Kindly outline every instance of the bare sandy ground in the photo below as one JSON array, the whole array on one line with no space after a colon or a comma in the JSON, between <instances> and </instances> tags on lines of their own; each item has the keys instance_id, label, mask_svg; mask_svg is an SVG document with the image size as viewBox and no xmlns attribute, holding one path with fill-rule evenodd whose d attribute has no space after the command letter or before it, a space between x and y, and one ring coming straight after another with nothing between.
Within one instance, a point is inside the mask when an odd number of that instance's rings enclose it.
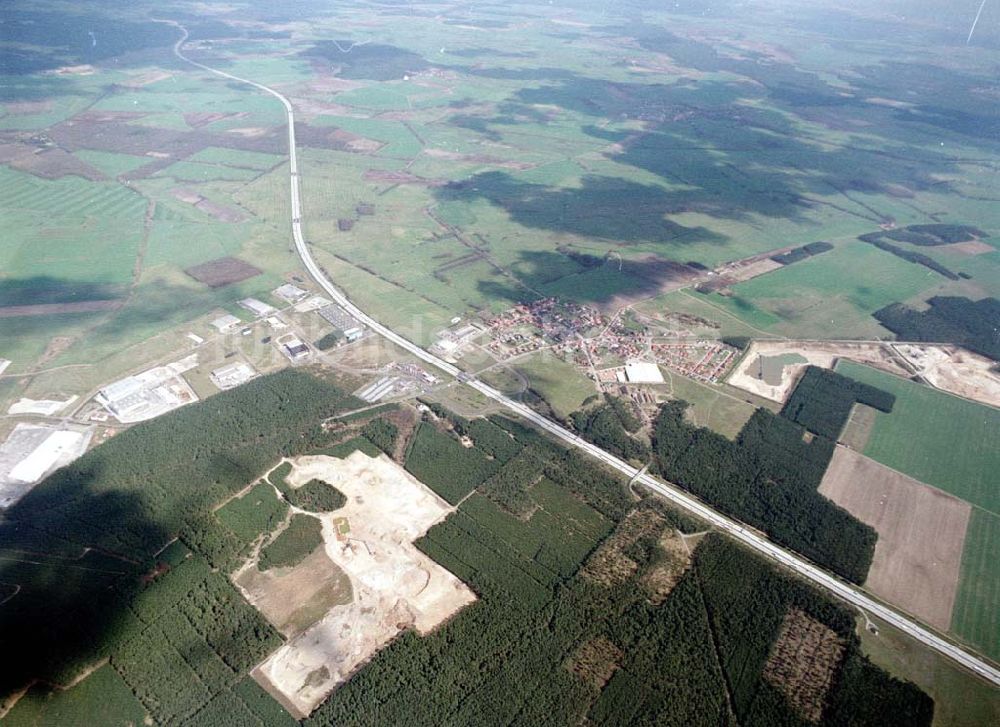
<instances>
[{"instance_id":1,"label":"bare sandy ground","mask_svg":"<svg viewBox=\"0 0 1000 727\"><path fill-rule=\"evenodd\" d=\"M256 568L256 559L234 577L234 581L250 602L286 637L294 637L319 620L335 605L349 604L352 600L351 585L347 575L331 561L324 548L318 548L295 566L278 568L262 572Z\"/></svg>"},{"instance_id":2,"label":"bare sandy ground","mask_svg":"<svg viewBox=\"0 0 1000 727\"><path fill-rule=\"evenodd\" d=\"M871 568L865 584L873 593L907 610L934 627L944 630L949 628L959 578L962 552L971 509L969 504L890 469L847 448L838 447L818 491L859 519L875 528L879 535Z\"/></svg>"},{"instance_id":3,"label":"bare sandy ground","mask_svg":"<svg viewBox=\"0 0 1000 727\"><path fill-rule=\"evenodd\" d=\"M1000 375L992 371L994 362L985 357L954 346L937 346L917 344L892 344L893 348L921 373L924 378L937 388L977 401L1000 407Z\"/></svg>"},{"instance_id":4,"label":"bare sandy ground","mask_svg":"<svg viewBox=\"0 0 1000 727\"><path fill-rule=\"evenodd\" d=\"M326 616L278 649L254 671L255 678L271 691L275 691L300 714L309 714L326 696L402 630L409 627L426 634L476 598L460 580L415 548L412 543L453 509L446 502L384 455L374 459L357 451L344 460L323 456L301 457L293 461L294 468L287 481L296 487L316 477L337 487L348 499L344 507L322 517L326 555L349 576L355 598L352 604L333 607Z\"/></svg>"},{"instance_id":5,"label":"bare sandy ground","mask_svg":"<svg viewBox=\"0 0 1000 727\"><path fill-rule=\"evenodd\" d=\"M726 383L774 401L783 403L807 366L811 365L831 369L838 358L843 358L873 366L906 377L911 374L894 361L891 353L883 344L875 342L870 343L799 341L753 341L743 359L730 375ZM797 354L806 359L806 363L785 365L780 385L774 386L749 374L760 356L777 356L783 354Z\"/></svg>"}]
</instances>

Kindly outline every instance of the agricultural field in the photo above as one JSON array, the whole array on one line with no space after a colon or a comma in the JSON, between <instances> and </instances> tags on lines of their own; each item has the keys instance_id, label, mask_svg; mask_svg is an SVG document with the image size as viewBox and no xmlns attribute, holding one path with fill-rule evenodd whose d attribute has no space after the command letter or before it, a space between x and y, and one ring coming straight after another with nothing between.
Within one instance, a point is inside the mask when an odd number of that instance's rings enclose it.
<instances>
[{"instance_id":1,"label":"agricultural field","mask_svg":"<svg viewBox=\"0 0 1000 727\"><path fill-rule=\"evenodd\" d=\"M561 10L520 6L504 13L485 6L460 19L381 8L362 23L347 9L307 20L296 19L266 44L228 26L224 10L212 27L199 28L191 44L198 57L279 87L294 98L302 119L303 181L310 238L337 263L340 283L381 317L399 324L401 311L430 321L550 294L610 305L656 296L686 283L675 265L693 262L709 267L776 248L776 240L800 245L815 241L818 231L835 243L834 250L736 286L734 297L714 296L711 303L771 335L889 335L869 314L886 303L911 301L945 290L994 293L991 237L999 220L982 195L993 141L919 108L899 114L914 90L954 109L966 109L988 72L976 56L930 55L919 84L908 73L886 73L894 49L837 42L845 26L821 23L829 42L817 44L800 17L778 47L773 32L784 11L773 8L740 25L747 37L734 37L725 20L652 11L634 28L582 6ZM145 186L174 178L226 186L238 197L252 174L280 167L280 106L268 97L180 66L165 56L173 28L156 25L137 36L150 43L145 66L106 70L98 60L78 75L65 73L58 84L94 94L104 76L121 84L118 92L95 102L86 123L143 132L153 145L179 150L175 158L130 166L149 152L133 140L115 157L96 157L111 150L84 148L81 160L94 175L135 175ZM944 288L923 269L854 239L891 220L902 227L943 209L985 231L984 247L935 251L972 280ZM57 126L62 119L41 88L33 101L8 110L7 120L28 129L48 118ZM588 253L620 262L587 268L569 253ZM27 88L46 63L39 59L27 68L20 85ZM485 27L504 35L503 50L482 41ZM347 53L328 39L338 32L353 37ZM572 50L550 40L557 32L575 34ZM815 304L835 290L832 317ZM827 67L846 69L842 79L827 76ZM388 295L370 296L371 284L383 285ZM770 63L749 61L746 52L762 54ZM871 285L892 273L893 286ZM128 22L139 25L143 11L136 9ZM859 180L857 169L868 169L872 179ZM644 274L622 274L634 263ZM252 10L243 23L261 22ZM616 59L625 41L628 59Z\"/></svg>"},{"instance_id":2,"label":"agricultural field","mask_svg":"<svg viewBox=\"0 0 1000 727\"><path fill-rule=\"evenodd\" d=\"M962 399L849 361L839 361L836 372L896 395L892 413L877 412L862 453L888 466L960 498L993 514L1000 513L1000 492L996 487L996 474L1000 469L1000 452L995 445L997 432L1000 428L1000 410Z\"/></svg>"},{"instance_id":3,"label":"agricultural field","mask_svg":"<svg viewBox=\"0 0 1000 727\"><path fill-rule=\"evenodd\" d=\"M956 286L945 278L928 275L926 269L901 260L886 252L857 240L839 240L832 251L793 264L733 286L731 295L713 294L708 296L711 302L758 329L777 335L794 338L817 338L872 339L891 337L890 333L881 327L871 314L891 303L929 297L954 290Z\"/></svg>"},{"instance_id":4,"label":"agricultural field","mask_svg":"<svg viewBox=\"0 0 1000 727\"><path fill-rule=\"evenodd\" d=\"M297 105L307 232L324 267L364 308L424 345L450 318L551 294L610 308L651 300L704 314L727 331L769 336L889 336L869 314L886 305L948 292L976 297L996 293L996 212L986 201L992 140L918 108L899 113L915 91L953 109L967 109L989 73L976 56L931 53L909 35L926 59L925 78L883 72L895 49L839 43L842 26L821 23L830 42L818 45L798 17L779 47L772 34L784 11L772 8L740 26L747 37L733 37L725 20L653 11L634 27L583 6L558 11L546 7L477 8L462 19L381 7L362 23L349 9L292 19L276 34L256 9L236 19L220 6L210 22L191 25L190 54L281 89ZM18 31L30 48L14 67L13 97L2 107L6 166L0 167L0 207L17 219L0 253L5 272L0 328L16 373L68 365L121 372L117 349L152 361L162 349L142 343L175 335L200 316L266 290L299 267L287 245L287 184L281 105L267 95L178 63L169 50L178 30L151 20L142 2L112 22L94 5L79 11L105 36L108 48L73 46L79 64L47 52L28 15ZM943 209L980 230L983 239L929 251L968 280L950 281L855 238L885 224L918 224ZM704 295L687 290L697 269L814 240L821 233L835 248L735 286L731 295ZM243 258L264 272L237 285L206 289L180 271L226 255ZM503 35L503 49L483 41L486 28ZM346 54L329 38L338 33L352 37ZM72 385L84 391L94 383L82 369ZM551 41L558 33L573 33L573 49ZM28 281L45 299L21 300ZM829 66L845 70L836 81L824 72ZM747 53L760 53L769 63L748 61ZM128 62L108 62L132 48Z\"/></svg>"},{"instance_id":5,"label":"agricultural field","mask_svg":"<svg viewBox=\"0 0 1000 727\"><path fill-rule=\"evenodd\" d=\"M918 646L895 628L885 623L877 622L878 635L871 633L860 622L858 631L862 652L875 664L897 678L913 682L934 699L935 707L933 723L935 727L964 727L968 725L992 724L1000 718L1000 695L995 688L942 656Z\"/></svg>"},{"instance_id":6,"label":"agricultural field","mask_svg":"<svg viewBox=\"0 0 1000 727\"><path fill-rule=\"evenodd\" d=\"M962 555L961 576L951 623L951 630L961 638L973 644L994 659L1000 658L1000 582L1000 567L997 563L996 553L1000 543L1000 518L993 514L974 508L970 521Z\"/></svg>"},{"instance_id":7,"label":"agricultural field","mask_svg":"<svg viewBox=\"0 0 1000 727\"><path fill-rule=\"evenodd\" d=\"M864 585L872 592L945 632L953 624L954 606L960 582L966 587L971 581L969 576L961 573L965 543L974 535L967 531L971 516L974 521L977 515L967 503L890 469L849 449L840 447L836 451L819 487L819 492L877 531L878 535L871 567ZM990 606L995 608L999 602L994 598Z\"/></svg>"}]
</instances>

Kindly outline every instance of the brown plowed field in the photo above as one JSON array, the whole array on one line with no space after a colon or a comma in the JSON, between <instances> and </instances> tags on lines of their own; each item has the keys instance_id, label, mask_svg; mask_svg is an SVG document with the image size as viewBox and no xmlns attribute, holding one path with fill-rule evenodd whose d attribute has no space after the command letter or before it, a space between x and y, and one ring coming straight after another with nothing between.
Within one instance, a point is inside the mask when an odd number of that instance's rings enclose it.
<instances>
[{"instance_id":1,"label":"brown plowed field","mask_svg":"<svg viewBox=\"0 0 1000 727\"><path fill-rule=\"evenodd\" d=\"M212 288L218 288L248 279L260 274L261 270L237 258L229 257L223 257L185 269L185 273L199 282L203 283Z\"/></svg>"},{"instance_id":2,"label":"brown plowed field","mask_svg":"<svg viewBox=\"0 0 1000 727\"><path fill-rule=\"evenodd\" d=\"M845 447L838 447L818 491L876 529L879 535L871 568L865 585L875 594L907 610L931 625L944 630L949 628L959 578L962 552L971 508L969 504L886 467Z\"/></svg>"}]
</instances>

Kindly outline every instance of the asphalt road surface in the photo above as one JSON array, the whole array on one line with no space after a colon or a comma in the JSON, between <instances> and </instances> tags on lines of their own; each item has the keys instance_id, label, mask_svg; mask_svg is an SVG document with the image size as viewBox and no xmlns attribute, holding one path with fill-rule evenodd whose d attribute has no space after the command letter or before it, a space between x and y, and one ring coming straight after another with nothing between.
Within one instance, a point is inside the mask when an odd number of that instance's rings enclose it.
<instances>
[{"instance_id":1,"label":"asphalt road surface","mask_svg":"<svg viewBox=\"0 0 1000 727\"><path fill-rule=\"evenodd\" d=\"M386 327L357 307L330 281L325 272L315 261L304 237L293 107L285 96L262 84L215 69L187 58L181 50L188 37L187 29L176 23L171 23L181 30L182 36L174 46L174 52L181 60L213 74L251 86L276 98L286 108L290 170L290 194L294 245L303 264L314 279L334 301L371 329L428 364L450 375L571 446L581 450L728 534L740 542L863 611L897 628L996 685L1000 686L1000 670L875 599L857 587L831 574L800 556L777 545L759 532L718 512L677 487L657 479L583 439L521 403L507 397L499 391L467 374Z\"/></svg>"}]
</instances>

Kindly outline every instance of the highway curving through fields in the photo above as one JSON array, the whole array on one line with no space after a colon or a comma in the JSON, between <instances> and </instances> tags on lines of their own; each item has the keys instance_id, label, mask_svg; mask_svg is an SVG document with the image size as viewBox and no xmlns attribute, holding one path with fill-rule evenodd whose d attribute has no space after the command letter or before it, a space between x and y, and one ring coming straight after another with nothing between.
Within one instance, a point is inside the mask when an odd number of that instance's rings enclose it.
<instances>
[{"instance_id":1,"label":"highway curving through fields","mask_svg":"<svg viewBox=\"0 0 1000 727\"><path fill-rule=\"evenodd\" d=\"M448 374L565 443L582 451L660 495L684 510L704 520L748 547L785 567L844 601L893 626L994 684L1000 686L1000 670L949 640L938 635L872 597L859 588L831 574L800 556L776 544L758 531L718 512L678 487L657 479L542 416L524 404L511 399L496 389L480 381L381 324L356 306L335 286L315 260L304 236L293 106L284 95L262 84L204 65L185 56L181 50L189 34L181 24L162 20L176 26L183 34L174 47L174 54L181 60L205 71L255 88L276 98L286 110L290 173L291 226L295 248L303 264L315 281L334 301L375 332L430 365Z\"/></svg>"}]
</instances>

